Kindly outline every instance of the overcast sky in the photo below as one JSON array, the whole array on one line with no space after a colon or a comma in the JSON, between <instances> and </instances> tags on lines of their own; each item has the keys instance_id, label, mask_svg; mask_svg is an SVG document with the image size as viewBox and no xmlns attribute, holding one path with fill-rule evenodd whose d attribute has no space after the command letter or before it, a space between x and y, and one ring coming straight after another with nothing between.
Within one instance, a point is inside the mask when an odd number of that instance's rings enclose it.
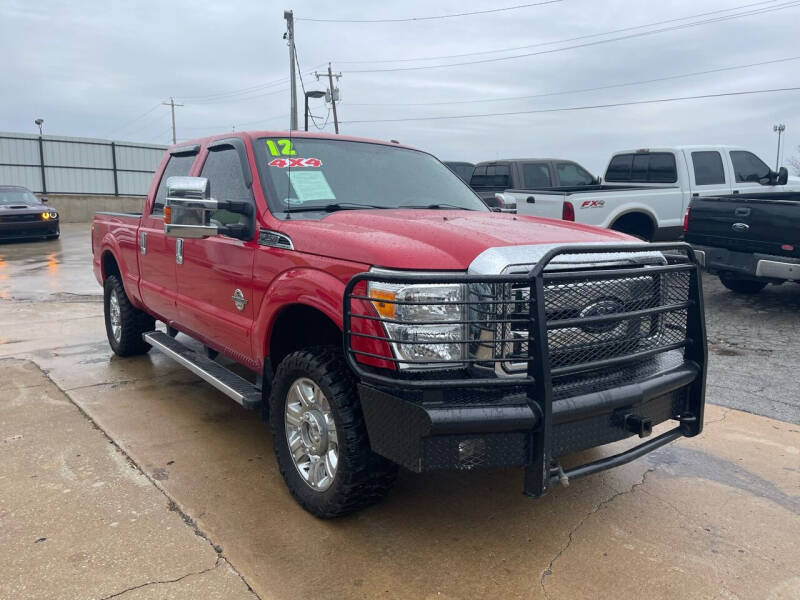
<instances>
[{"instance_id":1,"label":"overcast sky","mask_svg":"<svg viewBox=\"0 0 800 600\"><path fill-rule=\"evenodd\" d=\"M380 3L364 0L342 2L190 1L1 0L0 13L0 131L35 133L34 118L43 117L45 133L160 143L170 142L169 108L158 104L172 96L185 106L176 109L178 140L236 129L286 129L288 125L288 51L284 39L283 9L294 9L298 55L306 89L324 88L308 71L326 68L328 60L341 73L341 133L399 141L431 151L444 160L480 160L508 157L554 156L574 159L601 174L612 152L620 149L681 144L725 143L746 146L774 165L776 145L775 123L786 123L786 157L793 155L800 140L800 91L793 91L596 109L441 120L363 123L349 121L505 113L800 86L800 59L663 80L668 77L800 57L800 2L741 0L680 0L656 2L641 0L569 0L499 12L441 19L376 23L329 23L301 19L399 19L435 16L525 4L525 0ZM532 53L536 55L465 65L417 70L358 72L479 61ZM325 119L329 112L322 100L312 100L313 113ZM299 119L302 128L302 92L298 91ZM466 54L470 55L432 60L406 60Z\"/></svg>"}]
</instances>

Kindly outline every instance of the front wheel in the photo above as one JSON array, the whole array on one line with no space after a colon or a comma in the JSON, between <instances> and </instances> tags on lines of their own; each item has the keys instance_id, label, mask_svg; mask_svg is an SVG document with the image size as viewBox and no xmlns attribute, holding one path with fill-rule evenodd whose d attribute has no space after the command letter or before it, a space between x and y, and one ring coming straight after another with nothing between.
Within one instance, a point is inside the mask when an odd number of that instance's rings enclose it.
<instances>
[{"instance_id":1,"label":"front wheel","mask_svg":"<svg viewBox=\"0 0 800 600\"><path fill-rule=\"evenodd\" d=\"M719 278L722 284L728 289L737 293L750 294L754 294L760 292L768 283L752 279L745 279L737 278L724 274L720 274Z\"/></svg>"},{"instance_id":2,"label":"front wheel","mask_svg":"<svg viewBox=\"0 0 800 600\"><path fill-rule=\"evenodd\" d=\"M148 353L151 346L142 339L142 333L155 330L155 319L148 314L135 308L128 299L120 279L115 275L109 275L104 283L104 311L106 330L109 343L115 354L124 357Z\"/></svg>"},{"instance_id":3,"label":"front wheel","mask_svg":"<svg viewBox=\"0 0 800 600\"><path fill-rule=\"evenodd\" d=\"M340 350L332 347L317 347L291 353L280 363L273 381L269 413L274 447L279 467L291 494L302 507L319 518L333 518L357 511L382 499L393 485L397 471L397 466L371 451L353 377L344 361Z\"/></svg>"}]
</instances>

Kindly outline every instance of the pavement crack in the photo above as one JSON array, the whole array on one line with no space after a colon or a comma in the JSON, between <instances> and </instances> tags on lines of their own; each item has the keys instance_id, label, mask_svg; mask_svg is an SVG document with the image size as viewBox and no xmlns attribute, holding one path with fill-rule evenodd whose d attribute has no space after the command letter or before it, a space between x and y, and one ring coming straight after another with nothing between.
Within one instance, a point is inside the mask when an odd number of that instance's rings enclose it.
<instances>
[{"instance_id":1,"label":"pavement crack","mask_svg":"<svg viewBox=\"0 0 800 600\"><path fill-rule=\"evenodd\" d=\"M168 508L178 513L186 525L192 529L195 534L209 543L217 555L217 559L213 567L197 572L189 573L175 580L158 581L150 582L133 587L100 599L105 600L117 597L129 591L140 588L161 583L174 583L190 576L202 574L218 567L221 562L226 563L231 570L244 584L257 600L261 600L259 596L241 573L224 557L222 547L211 540L205 532L201 530L197 524L177 503L158 482L137 463L126 450L119 445L104 428L100 426L78 402L71 394L72 390L63 389L51 376L48 372L40 367L36 361L32 360L48 380L60 390L77 409L95 428L101 432L121 455L126 459L129 464L149 481L168 501Z\"/></svg>"},{"instance_id":2,"label":"pavement crack","mask_svg":"<svg viewBox=\"0 0 800 600\"><path fill-rule=\"evenodd\" d=\"M630 489L616 492L608 498L596 504L592 508L568 533L567 541L550 560L547 568L542 571L540 579L540 586L545 597L549 599L550 597L545 584L546 577L553 574L553 567L556 561L569 549L573 542L576 533L590 517L622 495L626 495L634 492L636 488L644 484L648 474L656 470L656 467L649 467L643 474L641 480L633 484Z\"/></svg>"},{"instance_id":3,"label":"pavement crack","mask_svg":"<svg viewBox=\"0 0 800 600\"><path fill-rule=\"evenodd\" d=\"M113 598L117 598L129 592L154 585L177 583L189 577L194 576L202 575L215 569L223 562L228 562L220 557L218 557L213 566L199 571L191 572L174 579L150 581L127 588L123 590L101 598L99 600L109 600Z\"/></svg>"}]
</instances>

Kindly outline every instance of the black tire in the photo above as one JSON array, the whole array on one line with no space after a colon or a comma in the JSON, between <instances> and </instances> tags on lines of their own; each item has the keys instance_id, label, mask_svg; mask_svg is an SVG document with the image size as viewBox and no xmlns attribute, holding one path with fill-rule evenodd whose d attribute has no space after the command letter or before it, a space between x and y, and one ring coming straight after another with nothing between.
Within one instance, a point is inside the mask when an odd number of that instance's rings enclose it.
<instances>
[{"instance_id":1,"label":"black tire","mask_svg":"<svg viewBox=\"0 0 800 600\"><path fill-rule=\"evenodd\" d=\"M636 213L624 215L611 225L610 229L633 236L645 242L651 242L654 237L654 226L650 219L644 215Z\"/></svg>"},{"instance_id":2,"label":"black tire","mask_svg":"<svg viewBox=\"0 0 800 600\"><path fill-rule=\"evenodd\" d=\"M341 350L334 347L321 346L295 352L287 356L278 367L272 385L269 403L269 419L278 466L291 494L304 509L320 518L332 518L352 513L380 501L390 490L396 478L398 466L371 451L364 421L357 395L354 377L344 361ZM301 378L310 379L326 397L335 425L338 442L338 463L333 481L325 491L316 490L302 477L290 453L285 424L285 410L289 391L294 383Z\"/></svg>"},{"instance_id":3,"label":"black tire","mask_svg":"<svg viewBox=\"0 0 800 600\"><path fill-rule=\"evenodd\" d=\"M719 278L722 284L728 289L736 293L749 294L754 294L759 292L765 288L768 283L756 280L737 278L724 274L720 274Z\"/></svg>"},{"instance_id":4,"label":"black tire","mask_svg":"<svg viewBox=\"0 0 800 600\"><path fill-rule=\"evenodd\" d=\"M142 340L142 333L155 330L155 319L148 314L135 308L128 299L121 282L117 275L109 275L104 283L104 311L106 331L109 343L115 354L122 357L145 354L150 350L151 346ZM119 319L120 331L118 335L114 333L111 314L112 296L115 296L119 307Z\"/></svg>"}]
</instances>

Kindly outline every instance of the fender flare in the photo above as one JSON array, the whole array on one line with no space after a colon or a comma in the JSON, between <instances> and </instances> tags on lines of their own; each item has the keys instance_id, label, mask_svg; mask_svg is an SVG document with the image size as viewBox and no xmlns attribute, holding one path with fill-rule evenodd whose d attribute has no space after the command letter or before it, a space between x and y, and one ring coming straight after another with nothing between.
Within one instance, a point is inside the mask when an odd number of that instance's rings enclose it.
<instances>
[{"instance_id":1,"label":"fender flare","mask_svg":"<svg viewBox=\"0 0 800 600\"><path fill-rule=\"evenodd\" d=\"M110 253L118 266L121 277L123 288L131 303L137 308L141 309L143 308L138 288L138 281L137 276L132 275L126 263L122 258L123 254L120 250L118 240L109 232L107 231L100 244L100 248L98 253L99 261L98 270L101 278L100 283L103 284L108 274L103 270L103 257L106 253Z\"/></svg>"},{"instance_id":2,"label":"fender flare","mask_svg":"<svg viewBox=\"0 0 800 600\"><path fill-rule=\"evenodd\" d=\"M319 311L331 320L341 331L343 327L343 302L345 283L325 271L307 267L299 267L287 270L275 277L266 290L254 319L253 338L255 360L261 365L269 352L268 344L275 323L282 310L294 305L303 305Z\"/></svg>"}]
</instances>

